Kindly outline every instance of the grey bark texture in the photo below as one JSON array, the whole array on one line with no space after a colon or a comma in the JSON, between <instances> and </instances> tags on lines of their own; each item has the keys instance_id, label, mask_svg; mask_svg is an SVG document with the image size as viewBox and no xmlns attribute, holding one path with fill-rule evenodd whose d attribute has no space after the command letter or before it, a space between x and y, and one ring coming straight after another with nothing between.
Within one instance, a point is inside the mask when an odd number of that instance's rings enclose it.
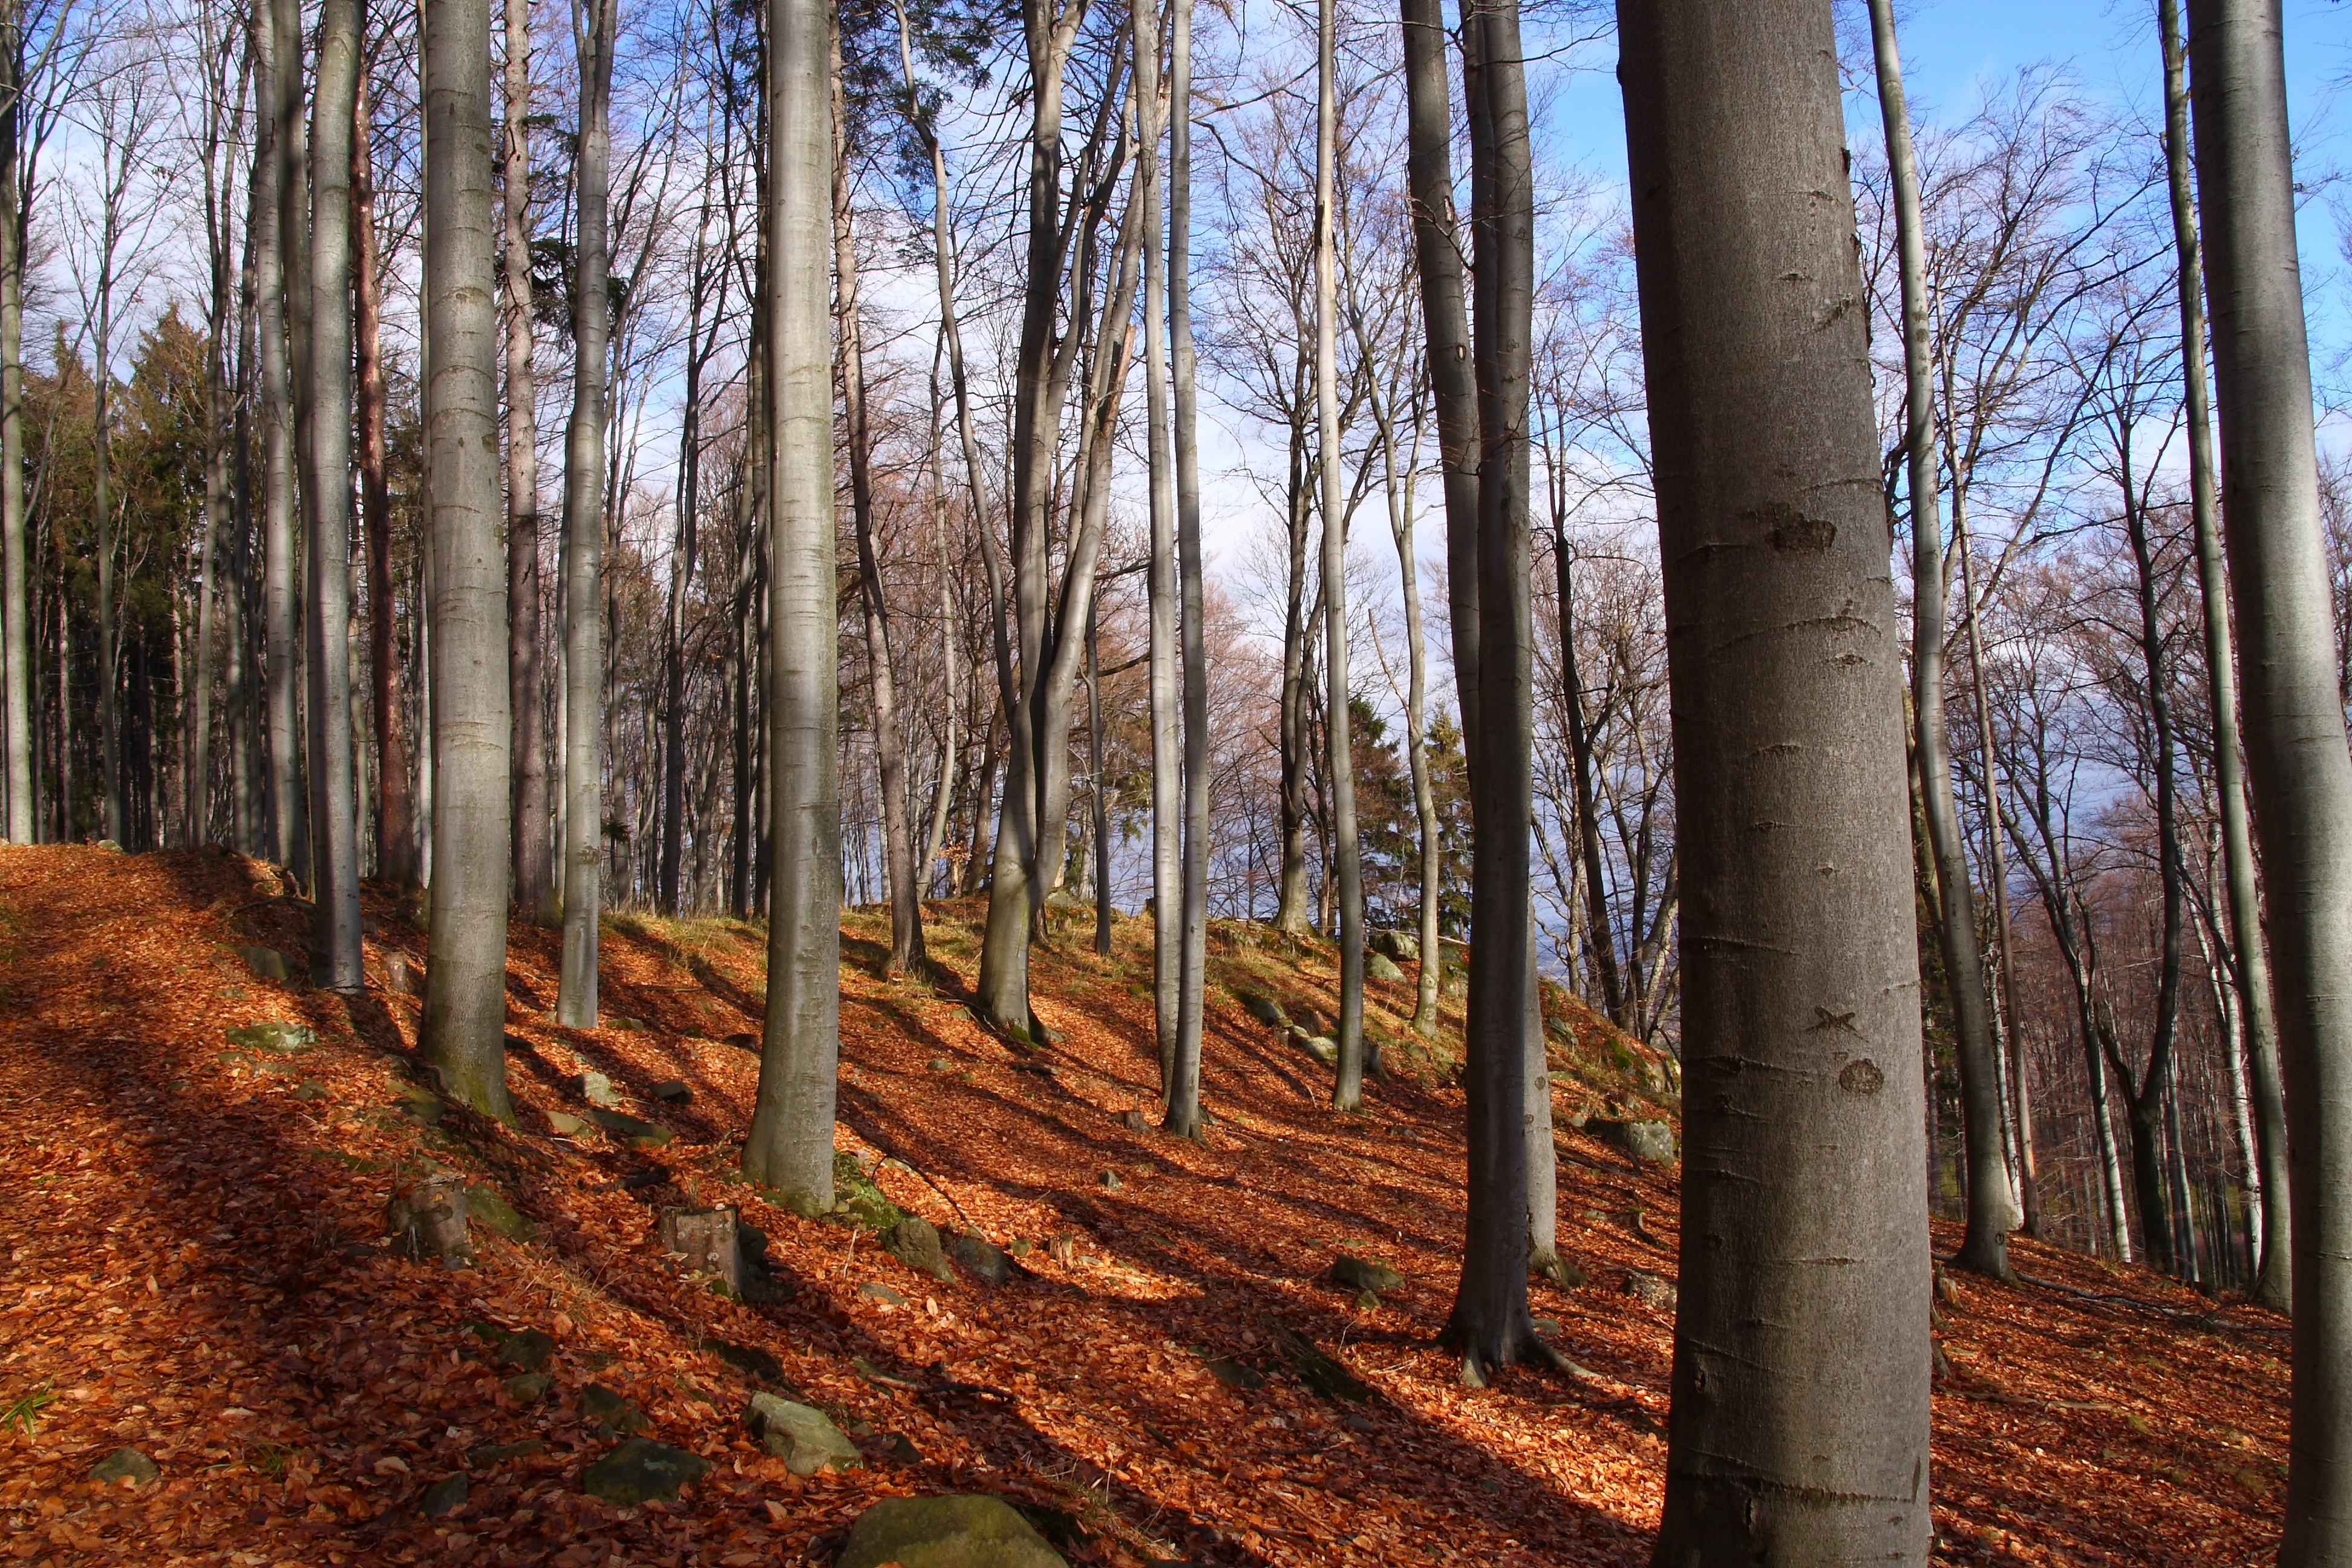
<instances>
[{"instance_id":1,"label":"grey bark texture","mask_svg":"<svg viewBox=\"0 0 2352 1568\"><path fill-rule=\"evenodd\" d=\"M831 1208L839 993L840 825L830 272L833 148L829 77L831 8L821 0L769 0L769 237L765 281L771 395L767 765L772 851L766 1003L759 1088L742 1162L747 1176L777 1190L797 1209L814 1214Z\"/></svg>"},{"instance_id":2,"label":"grey bark texture","mask_svg":"<svg viewBox=\"0 0 2352 1568\"><path fill-rule=\"evenodd\" d=\"M1913 714L1927 842L1937 866L1938 937L1953 1013L1955 1043L1961 1076L1967 1189L1967 1227L1955 1264L2002 1279L2010 1277L2005 1238L2020 1219L2001 1138L2002 1109L1999 1069L1964 839L1953 792L1944 710L1947 577L1937 468L1930 313L1919 188L1890 0L1869 0L1877 82L1896 217L1906 384L1905 447L1912 524L1915 622L1912 667Z\"/></svg>"},{"instance_id":3,"label":"grey bark texture","mask_svg":"<svg viewBox=\"0 0 2352 1568\"><path fill-rule=\"evenodd\" d=\"M1147 582L1155 1034L1163 1097L1173 1090L1178 1053L1181 962L1182 790L1178 681L1178 617L1173 459L1171 445L1165 306L1165 235L1160 183L1160 38L1155 4L1131 6L1138 150L1135 184L1143 230L1143 357L1146 387L1150 555Z\"/></svg>"},{"instance_id":4,"label":"grey bark texture","mask_svg":"<svg viewBox=\"0 0 2352 1568\"><path fill-rule=\"evenodd\" d=\"M312 831L311 981L325 989L353 994L363 989L357 802L350 679L352 353L352 118L361 79L359 0L325 0L320 14L311 143L305 394L310 409L305 429L306 647L309 815Z\"/></svg>"},{"instance_id":5,"label":"grey bark texture","mask_svg":"<svg viewBox=\"0 0 2352 1568\"><path fill-rule=\"evenodd\" d=\"M610 333L608 207L611 84L617 18L617 0L585 0L585 27L579 29L580 123L576 143L574 276L573 279L574 396L566 445L562 556L563 587L564 700L562 965L557 1021L572 1027L596 1027L603 844L604 647L603 548L604 531L606 382Z\"/></svg>"},{"instance_id":6,"label":"grey bark texture","mask_svg":"<svg viewBox=\"0 0 2352 1568\"><path fill-rule=\"evenodd\" d=\"M35 840L30 613L23 457L23 266L19 246L22 198L18 177L23 60L21 0L11 0L0 13L0 704L5 704L5 739L6 837L22 845Z\"/></svg>"},{"instance_id":7,"label":"grey bark texture","mask_svg":"<svg viewBox=\"0 0 2352 1568\"><path fill-rule=\"evenodd\" d=\"M2294 227L2295 208L2279 0L2191 0L2189 32L2200 230L2211 320L2224 529L2238 637L2246 771L2253 827L2264 865L2292 1193L2294 1363L2289 1475L2280 1562L2288 1568L2352 1560L2352 763L2333 658L2332 609L2319 511L2310 363Z\"/></svg>"},{"instance_id":8,"label":"grey bark texture","mask_svg":"<svg viewBox=\"0 0 2352 1568\"><path fill-rule=\"evenodd\" d=\"M497 420L498 334L491 266L498 229L493 213L488 0L435 0L425 13L425 224L426 506L429 523L431 828L428 962L422 1049L446 1093L500 1120L511 1120L503 1051L510 836L509 775L510 738Z\"/></svg>"},{"instance_id":9,"label":"grey bark texture","mask_svg":"<svg viewBox=\"0 0 2352 1568\"><path fill-rule=\"evenodd\" d=\"M261 58L255 169L260 185L253 205L258 321L258 359L263 442L263 668L270 859L284 868L297 865L305 836L299 770L294 489L291 386L287 357L287 281L280 242L282 161L277 153L284 132L278 120L279 58L274 19L265 8L256 7L253 25L256 52Z\"/></svg>"},{"instance_id":10,"label":"grey bark texture","mask_svg":"<svg viewBox=\"0 0 2352 1568\"><path fill-rule=\"evenodd\" d=\"M1898 639L1874 429L1872 384L1829 0L1766 0L1733 8L1685 0L1626 0L1619 8L1641 310L1664 575L1681 858L1685 1108L1683 1230L1664 1520L1652 1560L1662 1567L1924 1562L1928 1549L1929 1276L1919 1016Z\"/></svg>"},{"instance_id":11,"label":"grey bark texture","mask_svg":"<svg viewBox=\"0 0 2352 1568\"><path fill-rule=\"evenodd\" d=\"M2192 503L2231 940L2228 973L2240 1003L2259 1191L2261 1237L2255 1294L2266 1305L2284 1312L2291 1308L2290 1189L2276 1022L2246 800L2227 569L2223 559L2207 379L2205 299L2192 178L2185 48L2178 0L2158 0L2166 87L2166 154L2182 315L2184 376Z\"/></svg>"},{"instance_id":12,"label":"grey bark texture","mask_svg":"<svg viewBox=\"0 0 2352 1568\"><path fill-rule=\"evenodd\" d=\"M530 246L530 131L531 38L529 0L505 0L502 277L505 314L509 670L511 739L512 896L515 910L536 923L553 924L558 917L553 877L544 706L541 680L541 584L533 308Z\"/></svg>"},{"instance_id":13,"label":"grey bark texture","mask_svg":"<svg viewBox=\"0 0 2352 1568\"><path fill-rule=\"evenodd\" d=\"M1167 289L1171 354L1183 750L1183 819L1181 963L1175 1068L1167 1097L1166 1128L1180 1136L1201 1136L1200 1088L1203 1033L1210 799L1208 692L1201 489L1198 458L1197 355L1190 304L1192 206L1192 0L1171 0L1169 218Z\"/></svg>"},{"instance_id":14,"label":"grey bark texture","mask_svg":"<svg viewBox=\"0 0 2352 1568\"><path fill-rule=\"evenodd\" d=\"M1339 119L1336 72L1337 22L1335 0L1321 0L1319 14L1316 288L1316 373L1326 681L1326 777L1330 797L1336 939L1339 984L1339 1055L1332 1105L1343 1112L1361 1107L1364 1067L1363 1009L1363 905L1350 734L1349 637L1346 583L1346 517L1341 470L1342 447L1337 385L1337 177Z\"/></svg>"}]
</instances>

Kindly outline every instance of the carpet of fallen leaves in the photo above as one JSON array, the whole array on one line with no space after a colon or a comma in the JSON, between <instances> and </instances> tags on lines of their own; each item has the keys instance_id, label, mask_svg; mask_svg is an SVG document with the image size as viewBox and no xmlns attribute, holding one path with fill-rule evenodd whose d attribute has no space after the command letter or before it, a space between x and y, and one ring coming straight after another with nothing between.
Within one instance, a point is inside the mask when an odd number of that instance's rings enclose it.
<instances>
[{"instance_id":1,"label":"carpet of fallen leaves","mask_svg":"<svg viewBox=\"0 0 2352 1568\"><path fill-rule=\"evenodd\" d=\"M308 915L266 867L212 850L126 857L100 847L0 848L0 1551L56 1563L759 1564L829 1559L849 1519L883 1494L986 1489L1021 1502L1084 1564L1643 1563L1659 1508L1672 1311L1629 1293L1629 1272L1673 1275L1674 1181L1566 1125L1595 1075L1561 1072L1562 1242L1591 1282L1533 1294L1591 1381L1521 1372L1474 1392L1435 1345L1456 1270L1463 1102L1438 1070L1368 1085L1369 1115L1330 1114L1325 1068L1236 1005L1235 987L1328 999L1328 957L1223 927L1213 972L1204 1144L1174 1142L1129 1121L1152 1101L1147 924L1123 924L1109 959L1076 934L1038 955L1038 1008L1059 1041L1020 1058L969 1019L975 906L933 910L938 984L881 978L878 921L845 921L839 1141L905 1209L1023 1248L1024 1275L998 1289L914 1275L854 1227L781 1214L732 1171L755 1083L760 937L734 922L615 920L604 933L604 1030L553 1027L555 934L518 924L508 990L518 1126L502 1129L415 1097L415 1001L389 984L388 958L424 959L409 906L371 889L367 994L354 1000L253 976L240 944L301 952ZM1942 1561L2252 1564L2275 1550L2287 1382L2284 1323L2122 1270L2021 1242L2024 1284L1959 1283L1942 1303L1934 1459ZM484 1235L472 1269L404 1262L381 1244L394 1182L437 1163L496 1188L537 1226L527 1242ZM582 1495L579 1472L612 1446L580 1405L592 1384L635 1400L656 1435L715 1462L677 1502L614 1510ZM765 1233L787 1300L745 1306L695 1284L652 1241L661 1206L732 1201ZM740 1412L759 1385L797 1388L859 1440L865 1466L800 1480L748 1440ZM656 1151L551 1131L592 1068L677 1137ZM551 1334L553 1389L520 1405L485 1359L479 1321ZM1284 1370L1286 1333L1307 1336L1377 1392L1363 1404L1318 1397ZM319 1044L292 1059L236 1050L223 1031L267 1018L310 1026ZM1391 1264L1406 1283L1367 1304L1327 1278L1339 1248ZM100 1485L87 1472L123 1444L160 1462L155 1483ZM428 1520L424 1491L457 1471L470 1479L464 1507ZM1409 988L1376 985L1372 1024L1394 1043ZM691 1086L684 1106L651 1096L667 1079Z\"/></svg>"}]
</instances>

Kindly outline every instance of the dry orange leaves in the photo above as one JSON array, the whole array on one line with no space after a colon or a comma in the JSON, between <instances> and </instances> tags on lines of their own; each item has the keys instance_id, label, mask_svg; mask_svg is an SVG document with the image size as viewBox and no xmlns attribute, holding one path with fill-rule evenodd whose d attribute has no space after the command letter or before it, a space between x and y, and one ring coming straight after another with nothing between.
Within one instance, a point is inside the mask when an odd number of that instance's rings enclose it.
<instances>
[{"instance_id":1,"label":"dry orange leaves","mask_svg":"<svg viewBox=\"0 0 2352 1568\"><path fill-rule=\"evenodd\" d=\"M1015 1249L1022 1272L1002 1288L914 1274L858 1228L787 1216L740 1182L733 1161L755 1086L761 944L749 927L620 920L605 931L604 1030L553 1027L554 935L519 924L512 934L509 1067L521 1117L501 1129L420 1096L411 1071L418 1007L386 965L425 958L404 904L370 889L369 993L353 1002L253 976L240 945L300 952L308 913L264 868L221 853L0 848L0 1202L8 1216L0 1279L0 1552L62 1563L725 1564L827 1561L856 1512L883 1494L991 1489L1024 1505L1076 1563L1643 1563L1660 1499L1671 1314L1624 1294L1628 1270L1673 1273L1672 1178L1563 1130L1562 1239L1591 1283L1535 1295L1590 1382L1522 1373L1470 1392L1433 1342L1449 1302L1460 1229L1461 1096L1434 1079L1373 1083L1364 1118L1331 1116L1323 1068L1213 985L1203 1144L1172 1142L1129 1124L1153 1099L1146 924L1127 924L1109 960L1072 941L1041 951L1034 973L1053 1046L1018 1057L966 1015L976 907L932 908L939 984L882 977L878 920L845 920L839 1142L898 1207ZM1945 1311L1934 1437L1940 1559L2044 1563L2252 1563L2275 1550L2287 1350L2278 1320L2024 1243L2018 1260L2042 1285L1962 1284ZM393 1183L433 1164L494 1189L533 1225L528 1241L482 1233L477 1267L457 1271L398 1260L380 1245ZM663 1205L733 1202L765 1234L779 1299L738 1303L683 1275L652 1238ZM582 1495L579 1474L636 1423L713 1464L677 1501L616 1510ZM825 1408L861 1447L861 1467L800 1479L752 1444L740 1413L762 1385ZM604 1073L626 1110L677 1134L660 1148L632 1148L577 1121L580 1073ZM1361 1404L1317 1393L1292 1358L1302 1336L1374 1392ZM1343 1248L1395 1268L1405 1283L1364 1303L1327 1278ZM260 1020L307 1026L318 1043L291 1057L230 1045L223 1031ZM1282 957L1292 998L1328 997L1329 965L1310 949ZM149 1484L92 1482L90 1467L127 1445L160 1467ZM547 1334L539 1386L497 1331ZM1375 986L1375 1025L1395 1037L1410 991ZM1226 937L1217 974L1266 967Z\"/></svg>"}]
</instances>

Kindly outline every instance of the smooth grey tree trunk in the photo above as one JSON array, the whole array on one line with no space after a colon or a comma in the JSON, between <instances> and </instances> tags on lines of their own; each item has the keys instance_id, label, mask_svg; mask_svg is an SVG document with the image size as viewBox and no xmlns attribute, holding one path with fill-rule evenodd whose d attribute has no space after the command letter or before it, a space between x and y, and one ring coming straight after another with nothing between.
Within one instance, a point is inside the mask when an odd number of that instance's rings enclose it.
<instances>
[{"instance_id":1,"label":"smooth grey tree trunk","mask_svg":"<svg viewBox=\"0 0 2352 1568\"><path fill-rule=\"evenodd\" d=\"M2352 1560L2352 766L2333 656L2331 602L2318 505L2310 363L2294 228L2295 203L2284 79L2283 31L2278 0L2193 0L2188 10L2200 226L2211 320L2224 526L2239 644L2246 771L2254 832L2269 878L2266 900L2289 1148L2294 1352L2289 1475L2280 1562L2288 1568Z\"/></svg>"},{"instance_id":2,"label":"smooth grey tree trunk","mask_svg":"<svg viewBox=\"0 0 2352 1568\"><path fill-rule=\"evenodd\" d=\"M415 800L411 779L412 744L400 689L395 585L392 563L385 376L381 336L382 292L372 162L366 71L363 64L354 107L352 153L354 323L357 343L356 420L361 446L361 486L370 603L371 696L378 761L376 801L377 875L404 890L419 884Z\"/></svg>"},{"instance_id":3,"label":"smooth grey tree trunk","mask_svg":"<svg viewBox=\"0 0 2352 1568\"><path fill-rule=\"evenodd\" d=\"M204 196L209 288L205 380L205 490L198 545L197 605L193 680L184 698L190 733L181 842L191 847L207 842L211 804L213 650L217 635L215 584L215 563L228 524L230 407L226 353L234 307L231 259L232 227L221 176L221 154L230 118L237 111L227 102L230 52L208 18L199 24L205 31L205 105L202 144ZM13 234L6 195L0 195L0 277L10 265ZM8 42L15 9L12 3L0 16L0 74L9 70L13 54ZM0 76L0 92L13 100L0 107L0 118L14 110L11 79ZM12 468L0 485L21 483L21 475ZM6 348L0 344L0 376L5 375ZM11 138L0 131L0 144ZM14 154L0 147L0 158Z\"/></svg>"},{"instance_id":4,"label":"smooth grey tree trunk","mask_svg":"<svg viewBox=\"0 0 2352 1568\"><path fill-rule=\"evenodd\" d=\"M1913 537L1914 623L1912 686L1921 799L1939 893L1937 932L1954 1016L1955 1047L1960 1068L1967 1171L1967 1229L1955 1265L2000 1279L2010 1278L2005 1239L2020 1217L2001 1140L2002 1096L1964 840L1954 797L1944 710L1947 579L1936 454L1931 327L1918 181L1890 0L1869 0L1877 83L1896 215L1906 381L1905 443Z\"/></svg>"},{"instance_id":5,"label":"smooth grey tree trunk","mask_svg":"<svg viewBox=\"0 0 2352 1568\"><path fill-rule=\"evenodd\" d=\"M836 352L845 416L864 638L868 663L872 720L879 778L891 921L888 972L920 973L929 966L922 933L921 891L916 864L904 730L898 714L888 611L874 525L872 438L867 415L866 370L859 311L858 265L853 225L853 194L844 103L839 30L836 23L831 51L830 76L834 121L833 207L835 280Z\"/></svg>"},{"instance_id":6,"label":"smooth grey tree trunk","mask_svg":"<svg viewBox=\"0 0 2352 1568\"><path fill-rule=\"evenodd\" d=\"M1200 1095L1204 1012L1208 859L1210 841L1208 681L1205 639L1204 565L1198 452L1197 357L1190 304L1192 209L1192 0L1171 0L1168 316L1171 353L1183 752L1181 921L1176 1052L1164 1125L1179 1136L1201 1136Z\"/></svg>"},{"instance_id":7,"label":"smooth grey tree trunk","mask_svg":"<svg viewBox=\"0 0 2352 1568\"><path fill-rule=\"evenodd\" d=\"M545 710L541 681L541 594L530 225L530 112L532 40L529 0L505 0L502 275L505 340L508 616L511 767L512 895L514 910L538 924L553 924L559 917L552 862Z\"/></svg>"},{"instance_id":8,"label":"smooth grey tree trunk","mask_svg":"<svg viewBox=\"0 0 2352 1568\"><path fill-rule=\"evenodd\" d=\"M1165 237L1160 183L1160 39L1156 2L1130 5L1138 145L1135 195L1141 207L1143 240L1143 357L1146 384L1149 512L1148 648L1150 775L1154 1016L1161 1093L1171 1109L1178 1055L1181 967L1182 788L1178 680L1178 604L1173 460L1171 443L1165 307Z\"/></svg>"},{"instance_id":9,"label":"smooth grey tree trunk","mask_svg":"<svg viewBox=\"0 0 2352 1568\"><path fill-rule=\"evenodd\" d=\"M1687 0L1625 0L1619 9L1642 321L1664 573L1681 865L1685 1107L1681 1256L1664 1518L1652 1561L1661 1567L1925 1562L1928 1549L1929 1277L1919 1017L1898 635L1891 586L1831 5L1825 0L1763 0L1731 9Z\"/></svg>"},{"instance_id":10,"label":"smooth grey tree trunk","mask_svg":"<svg viewBox=\"0 0 2352 1568\"><path fill-rule=\"evenodd\" d=\"M1339 1056L1332 1105L1341 1112L1360 1110L1364 1068L1363 1008L1363 909L1349 718L1346 531L1336 353L1338 103L1336 72L1336 0L1322 0L1319 6L1316 288L1316 373L1321 536L1320 565L1326 648L1326 766L1331 814L1332 859L1339 987Z\"/></svg>"},{"instance_id":11,"label":"smooth grey tree trunk","mask_svg":"<svg viewBox=\"0 0 2352 1568\"><path fill-rule=\"evenodd\" d=\"M745 1173L803 1213L823 1213L834 1204L833 1152L838 1045L840 863L837 632L829 258L834 136L830 118L830 7L821 0L770 0L768 11L768 244L765 282L772 437L769 445L769 679L767 767L772 848L766 1000L759 1089L742 1160Z\"/></svg>"},{"instance_id":12,"label":"smooth grey tree trunk","mask_svg":"<svg viewBox=\"0 0 2352 1568\"><path fill-rule=\"evenodd\" d=\"M2246 802L2227 574L2222 551L2207 383L2205 299L2191 168L2186 60L2178 0L2158 0L2166 86L2166 155L2181 302L2187 426L2195 531L2231 937L2227 967L2239 1002L2251 1094L2262 1244L2254 1293L2265 1305L2284 1312L2292 1306L2291 1214L2285 1118L2279 1075L2278 1036Z\"/></svg>"},{"instance_id":13,"label":"smooth grey tree trunk","mask_svg":"<svg viewBox=\"0 0 2352 1568\"><path fill-rule=\"evenodd\" d=\"M278 192L285 173L278 151L284 133L278 116L279 58L274 18L267 9L257 7L253 26L257 53L261 56L255 169L260 187L253 205L258 316L258 353L263 436L263 643L270 859L289 869L299 861L306 835L299 769L294 493L291 391L287 356L286 277L280 232L283 206Z\"/></svg>"},{"instance_id":14,"label":"smooth grey tree trunk","mask_svg":"<svg viewBox=\"0 0 2352 1568\"><path fill-rule=\"evenodd\" d=\"M498 328L491 261L499 232L493 212L488 0L436 0L425 7L425 226L426 501L429 532L430 907L423 1051L446 1093L499 1120L511 1120L503 1050L510 834L509 685L506 679L505 575L497 431Z\"/></svg>"},{"instance_id":15,"label":"smooth grey tree trunk","mask_svg":"<svg viewBox=\"0 0 2352 1568\"><path fill-rule=\"evenodd\" d=\"M566 443L562 563L563 580L564 699L562 963L557 1014L561 1025L589 1029L597 1026L603 847L604 600L602 583L608 345L610 341L608 206L611 89L617 0L584 0L586 22L574 21L579 44L580 111L575 168L575 232L572 309L575 394Z\"/></svg>"},{"instance_id":16,"label":"smooth grey tree trunk","mask_svg":"<svg viewBox=\"0 0 2352 1568\"><path fill-rule=\"evenodd\" d=\"M363 990L358 826L349 647L351 613L352 336L351 153L361 65L359 0L325 0L320 10L311 142L307 320L304 510L307 527L306 651L309 812L313 838L311 980L320 987L349 994Z\"/></svg>"},{"instance_id":17,"label":"smooth grey tree trunk","mask_svg":"<svg viewBox=\"0 0 2352 1568\"><path fill-rule=\"evenodd\" d=\"M28 844L36 840L30 615L23 455L23 265L19 245L22 219L18 163L22 125L23 40L21 0L9 0L0 10L0 668L5 730L6 837L11 843Z\"/></svg>"}]
</instances>

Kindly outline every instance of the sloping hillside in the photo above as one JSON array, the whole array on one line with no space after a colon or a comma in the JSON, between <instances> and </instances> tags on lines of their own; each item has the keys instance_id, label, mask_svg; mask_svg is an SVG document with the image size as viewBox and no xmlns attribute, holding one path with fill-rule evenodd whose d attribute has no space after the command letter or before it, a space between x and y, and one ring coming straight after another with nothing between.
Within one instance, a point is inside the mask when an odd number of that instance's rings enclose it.
<instances>
[{"instance_id":1,"label":"sloping hillside","mask_svg":"<svg viewBox=\"0 0 2352 1568\"><path fill-rule=\"evenodd\" d=\"M839 1150L867 1218L899 1210L1005 1247L1018 1272L1001 1287L916 1272L854 1222L798 1220L767 1205L734 1169L755 1083L760 935L733 922L615 920L605 932L604 1030L552 1027L554 934L513 931L509 1059L520 1125L499 1129L430 1096L413 1066L417 1003L394 982L425 952L407 908L370 893L369 993L357 1003L259 977L240 948L299 952L307 915L266 868L222 853L0 848L0 1189L9 1218L0 1293L0 1505L18 1558L153 1563L761 1563L826 1560L851 1517L883 1494L985 1489L1019 1502L1076 1563L1642 1563L1659 1500L1675 1236L1674 1177L1569 1124L1580 1113L1634 1119L1673 1109L1664 1066L1555 996L1563 1243L1590 1282L1534 1294L1588 1381L1521 1372L1472 1392L1435 1345L1457 1266L1462 1108L1444 1049L1405 1048L1410 985L1375 986L1371 1023L1396 1076L1370 1085L1365 1116L1329 1113L1327 1068L1243 1003L1271 996L1295 1019L1332 1002L1328 953L1237 924L1213 941L1203 1144L1152 1132L1148 924L1124 924L1110 959L1076 935L1037 956L1038 1009L1059 1040L1018 1057L969 1018L977 906L933 909L937 986L877 976L884 928L863 913L845 923ZM1943 1304L1936 1481L1946 1559L2244 1564L2272 1550L2284 1448L2286 1339L2278 1320L2026 1244L2019 1260L2042 1285L1961 1284ZM406 1262L383 1247L384 1205L396 1182L439 1165L515 1209L514 1238L478 1226L475 1268ZM776 1289L746 1304L686 1277L653 1239L664 1206L734 1202L765 1236ZM675 1501L617 1509L583 1495L580 1474L638 1426L713 1465ZM751 1440L740 1415L758 1389L795 1392L853 1436L862 1464L799 1478ZM586 1122L581 1074L608 1079L622 1111L670 1132L625 1141ZM1328 1278L1340 1252L1393 1268L1403 1282L1367 1298ZM159 1468L145 1485L90 1481L90 1468L127 1446ZM226 1032L277 1020L317 1039L289 1055Z\"/></svg>"}]
</instances>

